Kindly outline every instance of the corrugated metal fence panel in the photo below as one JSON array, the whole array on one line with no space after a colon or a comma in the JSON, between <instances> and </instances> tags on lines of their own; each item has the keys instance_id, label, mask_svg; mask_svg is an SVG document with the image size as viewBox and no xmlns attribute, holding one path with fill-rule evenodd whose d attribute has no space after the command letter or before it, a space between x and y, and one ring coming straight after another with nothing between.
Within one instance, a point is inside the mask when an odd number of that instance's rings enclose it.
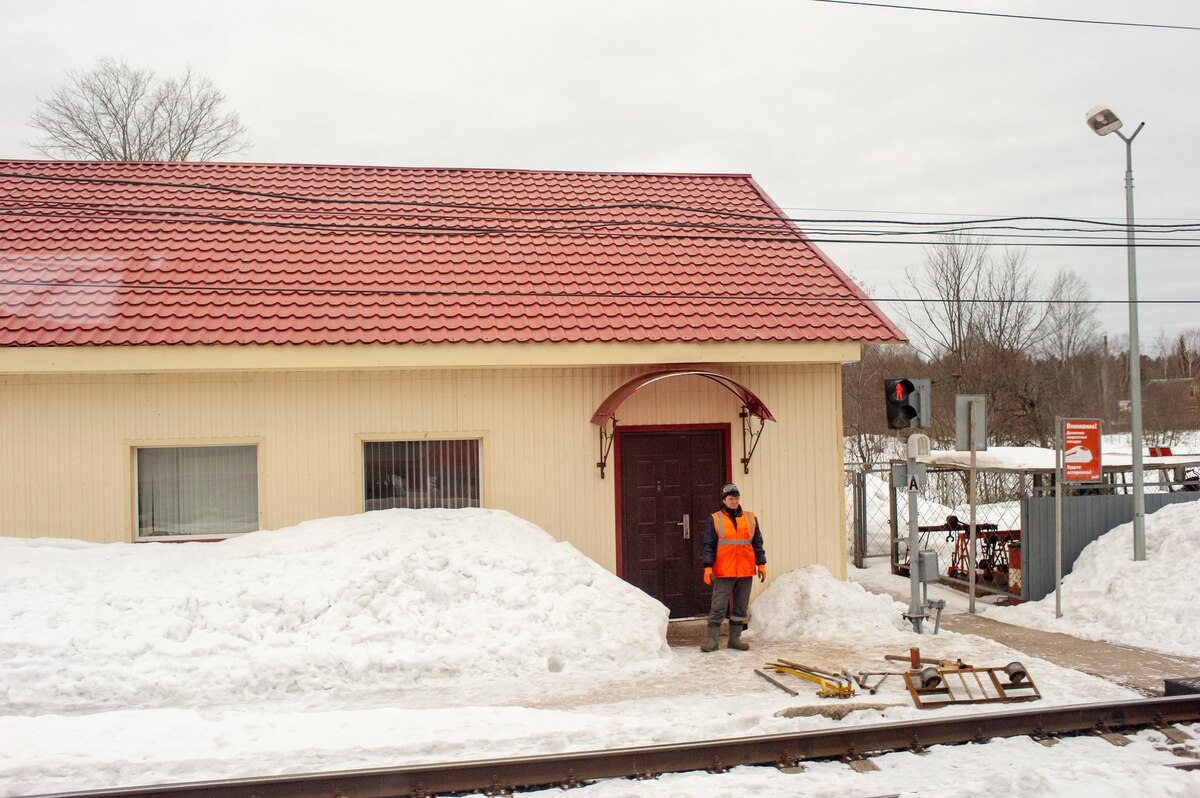
<instances>
[{"instance_id":1,"label":"corrugated metal fence panel","mask_svg":"<svg viewBox=\"0 0 1200 798\"><path fill-rule=\"evenodd\" d=\"M1021 549L1023 598L1028 601L1036 601L1052 593L1055 587L1055 500L1052 496L1022 499L1022 545ZM1133 521L1133 495L1098 495L1094 496L1064 496L1062 542L1063 576L1069 574L1076 559L1087 545L1118 526ZM1144 496L1147 516L1169 504L1200 499L1200 494L1194 493L1149 493Z\"/></svg>"}]
</instances>

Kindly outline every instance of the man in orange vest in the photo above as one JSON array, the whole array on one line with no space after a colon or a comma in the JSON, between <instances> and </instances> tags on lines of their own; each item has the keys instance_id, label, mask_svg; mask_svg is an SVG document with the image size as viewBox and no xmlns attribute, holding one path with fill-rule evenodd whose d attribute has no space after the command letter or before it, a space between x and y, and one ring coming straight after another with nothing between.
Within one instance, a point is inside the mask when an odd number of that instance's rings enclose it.
<instances>
[{"instance_id":1,"label":"man in orange vest","mask_svg":"<svg viewBox=\"0 0 1200 798\"><path fill-rule=\"evenodd\" d=\"M740 639L744 628L753 578L756 572L762 582L766 576L766 559L760 525L755 515L740 508L740 490L736 484L728 483L721 490L722 507L708 518L703 537L704 582L713 586L712 602L708 619L708 636L700 651L711 652L717 648L720 626L733 596L727 647L738 650L748 650L749 646Z\"/></svg>"}]
</instances>

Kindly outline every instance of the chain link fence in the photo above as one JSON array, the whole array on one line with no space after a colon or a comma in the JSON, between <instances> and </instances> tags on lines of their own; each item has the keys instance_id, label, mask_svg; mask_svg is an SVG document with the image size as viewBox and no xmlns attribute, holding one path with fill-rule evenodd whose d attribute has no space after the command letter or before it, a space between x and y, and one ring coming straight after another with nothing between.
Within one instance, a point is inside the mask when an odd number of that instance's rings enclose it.
<instances>
[{"instance_id":1,"label":"chain link fence","mask_svg":"<svg viewBox=\"0 0 1200 798\"><path fill-rule=\"evenodd\" d=\"M970 516L968 472L960 469L929 467L925 486L915 494L920 549L936 551L943 579L967 578L971 560L975 560L981 590L1008 591L1009 544L1019 540L1021 521L1020 499L1032 491L1032 479L1020 473L977 472L976 556L969 556L968 535ZM888 557L892 572L907 573L909 533L909 492L903 478L894 478L892 464L848 464L845 473L847 500L847 542L855 567L864 568L869 559Z\"/></svg>"}]
</instances>

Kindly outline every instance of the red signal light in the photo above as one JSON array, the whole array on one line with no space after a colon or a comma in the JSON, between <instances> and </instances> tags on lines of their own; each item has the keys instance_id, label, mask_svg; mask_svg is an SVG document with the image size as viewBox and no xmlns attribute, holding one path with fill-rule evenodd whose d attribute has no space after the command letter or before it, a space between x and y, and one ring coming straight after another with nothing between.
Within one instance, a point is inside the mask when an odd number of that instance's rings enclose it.
<instances>
[{"instance_id":1,"label":"red signal light","mask_svg":"<svg viewBox=\"0 0 1200 798\"><path fill-rule=\"evenodd\" d=\"M929 381L924 379L916 380L903 378L885 380L884 384L887 407L888 428L897 430L915 427L920 427L928 424L928 416L921 413L928 413L928 408L922 411L922 403L928 404L928 398L922 400L922 390L927 397Z\"/></svg>"}]
</instances>

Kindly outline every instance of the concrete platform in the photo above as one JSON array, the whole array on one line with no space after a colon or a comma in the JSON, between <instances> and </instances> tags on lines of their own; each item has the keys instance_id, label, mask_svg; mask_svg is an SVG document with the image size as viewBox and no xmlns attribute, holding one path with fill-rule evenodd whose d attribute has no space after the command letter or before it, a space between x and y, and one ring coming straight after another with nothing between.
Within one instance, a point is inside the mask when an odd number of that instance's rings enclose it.
<instances>
[{"instance_id":1,"label":"concrete platform","mask_svg":"<svg viewBox=\"0 0 1200 798\"><path fill-rule=\"evenodd\" d=\"M942 616L942 627L955 632L978 635L1067 668L1103 678L1132 688L1149 695L1163 695L1165 678L1200 676L1200 659L1169 655L1126 646L1082 639L1063 634L1032 629L999 622L979 615L954 614Z\"/></svg>"},{"instance_id":2,"label":"concrete platform","mask_svg":"<svg viewBox=\"0 0 1200 798\"><path fill-rule=\"evenodd\" d=\"M1200 676L1200 659L1168 655L1125 646L1076 638L1065 634L1042 631L1003 623L979 615L957 614L943 614L942 628L959 633L976 635L1068 669L1086 673L1149 695L1163 695L1165 678ZM673 648L698 648L706 637L707 625L705 618L671 621L668 627L668 642ZM724 650L728 624L722 624L721 646ZM929 634L931 643L937 638Z\"/></svg>"}]
</instances>

